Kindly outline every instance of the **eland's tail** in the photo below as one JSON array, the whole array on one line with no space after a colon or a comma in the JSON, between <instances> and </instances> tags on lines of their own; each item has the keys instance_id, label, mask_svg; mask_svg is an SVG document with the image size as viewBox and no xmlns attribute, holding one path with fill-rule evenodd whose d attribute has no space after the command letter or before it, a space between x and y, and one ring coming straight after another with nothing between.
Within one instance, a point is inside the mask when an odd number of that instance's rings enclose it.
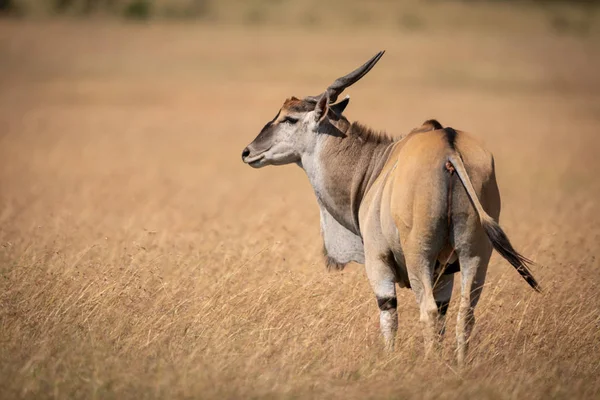
<instances>
[{"instance_id":1,"label":"eland's tail","mask_svg":"<svg viewBox=\"0 0 600 400\"><path fill-rule=\"evenodd\" d=\"M534 290L541 292L541 287L533 276L529 267L535 263L517 252L513 247L505 233L496 221L485 212L476 194L461 158L459 154L455 152L449 156L448 160L454 168L458 176L479 216L482 225L495 250L514 267L517 271Z\"/></svg>"}]
</instances>

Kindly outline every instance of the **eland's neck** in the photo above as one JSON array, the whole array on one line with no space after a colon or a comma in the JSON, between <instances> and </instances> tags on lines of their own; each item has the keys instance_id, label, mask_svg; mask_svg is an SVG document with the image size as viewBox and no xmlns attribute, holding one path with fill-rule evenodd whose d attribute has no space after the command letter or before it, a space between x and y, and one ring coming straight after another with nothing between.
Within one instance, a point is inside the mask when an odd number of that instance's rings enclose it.
<instances>
[{"instance_id":1,"label":"eland's neck","mask_svg":"<svg viewBox=\"0 0 600 400\"><path fill-rule=\"evenodd\" d=\"M389 155L393 141L389 138L379 135L356 123L351 124L347 123L333 127L336 132L320 134L314 152L302 156L302 167L306 172L321 207L325 207L330 214L343 226L357 235L361 236L358 218L359 209L363 198L381 171Z\"/></svg>"}]
</instances>

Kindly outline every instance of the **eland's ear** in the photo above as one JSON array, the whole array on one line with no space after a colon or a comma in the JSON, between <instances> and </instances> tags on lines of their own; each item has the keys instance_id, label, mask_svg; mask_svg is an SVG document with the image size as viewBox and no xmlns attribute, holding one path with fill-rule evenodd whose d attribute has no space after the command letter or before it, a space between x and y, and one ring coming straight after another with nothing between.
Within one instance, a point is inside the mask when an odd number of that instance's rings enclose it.
<instances>
[{"instance_id":1,"label":"eland's ear","mask_svg":"<svg viewBox=\"0 0 600 400\"><path fill-rule=\"evenodd\" d=\"M349 103L351 97L347 96L344 99L338 103L331 105L330 108L337 116L341 116L343 112Z\"/></svg>"},{"instance_id":2,"label":"eland's ear","mask_svg":"<svg viewBox=\"0 0 600 400\"><path fill-rule=\"evenodd\" d=\"M318 123L321 123L327 116L327 115L329 108L329 94L326 92L321 96L317 102L315 109L315 118Z\"/></svg>"}]
</instances>

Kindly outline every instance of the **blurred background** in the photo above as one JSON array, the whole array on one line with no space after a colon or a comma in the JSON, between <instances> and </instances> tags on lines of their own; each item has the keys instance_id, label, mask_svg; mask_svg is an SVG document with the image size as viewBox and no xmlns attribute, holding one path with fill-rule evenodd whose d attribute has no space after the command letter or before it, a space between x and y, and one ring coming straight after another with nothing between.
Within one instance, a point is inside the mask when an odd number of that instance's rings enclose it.
<instances>
[{"instance_id":1,"label":"blurred background","mask_svg":"<svg viewBox=\"0 0 600 400\"><path fill-rule=\"evenodd\" d=\"M600 1L483 1L94 0L0 0L0 398L479 398L599 398L598 355L600 342L599 253L600 247L600 135ZM454 365L456 293L449 309L448 333L440 357L423 361L420 325L413 292L398 291L400 327L396 351L388 357L381 352L377 305L361 265L350 265L341 273L327 273L322 256L318 207L303 170L293 166L252 169L241 162L241 152L288 97L320 94L333 80L357 67L383 48L387 53L370 73L344 93L352 97L345 116L399 138L428 118L477 135L494 154L503 206L501 224L518 250L538 263L533 270L545 291L535 295L507 263L494 254L479 307L469 366L460 373Z\"/></svg>"},{"instance_id":2,"label":"blurred background","mask_svg":"<svg viewBox=\"0 0 600 400\"><path fill-rule=\"evenodd\" d=\"M594 0L382 0L371 1L351 0L316 1L260 0L227 0L223 1L209 0L0 0L0 10L5 14L21 17L69 16L74 17L106 17L139 20L190 20L201 23L208 22L227 24L293 26L310 28L340 26L350 24L354 27L376 26L412 30L430 28L450 22L456 27L484 27L505 30L523 29L528 30L546 28L550 31L589 34L597 28L598 1Z\"/></svg>"}]
</instances>

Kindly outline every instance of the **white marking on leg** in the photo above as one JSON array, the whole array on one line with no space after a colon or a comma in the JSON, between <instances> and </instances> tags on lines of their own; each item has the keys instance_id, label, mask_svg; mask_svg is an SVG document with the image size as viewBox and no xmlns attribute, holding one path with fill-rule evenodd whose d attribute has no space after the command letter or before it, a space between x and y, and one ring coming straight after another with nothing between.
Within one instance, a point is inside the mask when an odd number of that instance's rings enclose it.
<instances>
[{"instance_id":1,"label":"white marking on leg","mask_svg":"<svg viewBox=\"0 0 600 400\"><path fill-rule=\"evenodd\" d=\"M380 327L384 340L386 351L392 351L394 348L395 338L398 326L397 308L392 308L394 309L380 311Z\"/></svg>"}]
</instances>

